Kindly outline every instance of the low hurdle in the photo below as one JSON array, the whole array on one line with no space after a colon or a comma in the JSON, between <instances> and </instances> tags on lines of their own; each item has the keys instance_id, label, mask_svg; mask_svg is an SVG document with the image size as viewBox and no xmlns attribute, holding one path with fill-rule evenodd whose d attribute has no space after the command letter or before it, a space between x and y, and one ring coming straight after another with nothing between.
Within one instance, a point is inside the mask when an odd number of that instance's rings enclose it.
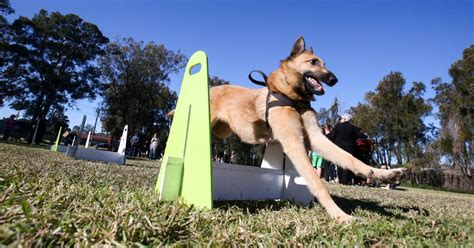
<instances>
[{"instance_id":1,"label":"low hurdle","mask_svg":"<svg viewBox=\"0 0 474 248\"><path fill-rule=\"evenodd\" d=\"M208 59L206 54L201 50L192 55L187 64L164 155L155 189L160 200L174 200L181 198L186 203L201 208L212 208L213 201L234 200L265 200L274 199L289 200L299 204L310 204L314 198L307 188L305 180L299 176L290 160L286 158L279 143L267 144L261 167L216 163L211 163L211 132L210 123Z\"/></svg>"},{"instance_id":2,"label":"low hurdle","mask_svg":"<svg viewBox=\"0 0 474 248\"><path fill-rule=\"evenodd\" d=\"M57 152L64 153L68 156L77 159L93 161L98 161L111 163L115 163L123 165L125 164L126 157L125 152L127 139L128 129L128 125L125 125L120 141L119 147L117 152L107 151L89 148L83 148L78 146L65 146L59 144L61 134L62 127L60 127L55 143L55 144L50 147L50 150Z\"/></svg>"}]
</instances>

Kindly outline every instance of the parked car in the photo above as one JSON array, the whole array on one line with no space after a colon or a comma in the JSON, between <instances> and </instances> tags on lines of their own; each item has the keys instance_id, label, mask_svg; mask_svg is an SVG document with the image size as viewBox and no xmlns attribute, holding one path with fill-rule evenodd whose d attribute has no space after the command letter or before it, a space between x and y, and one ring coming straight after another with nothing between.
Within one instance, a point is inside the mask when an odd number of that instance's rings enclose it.
<instances>
[{"instance_id":1,"label":"parked car","mask_svg":"<svg viewBox=\"0 0 474 248\"><path fill-rule=\"evenodd\" d=\"M31 130L31 124L29 120L25 119L20 119L16 120L11 133L10 137L13 139L17 140L22 139L27 140Z\"/></svg>"},{"instance_id":2,"label":"parked car","mask_svg":"<svg viewBox=\"0 0 474 248\"><path fill-rule=\"evenodd\" d=\"M112 148L111 144L108 143L98 142L94 144L96 147L96 149L105 149L111 151L112 149Z\"/></svg>"}]
</instances>

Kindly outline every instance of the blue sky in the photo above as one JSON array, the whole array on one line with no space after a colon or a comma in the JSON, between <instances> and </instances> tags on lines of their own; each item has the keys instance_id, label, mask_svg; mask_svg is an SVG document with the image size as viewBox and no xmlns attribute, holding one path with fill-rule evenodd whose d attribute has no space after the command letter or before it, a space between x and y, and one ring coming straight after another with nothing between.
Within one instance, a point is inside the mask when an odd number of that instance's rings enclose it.
<instances>
[{"instance_id":1,"label":"blue sky","mask_svg":"<svg viewBox=\"0 0 474 248\"><path fill-rule=\"evenodd\" d=\"M280 60L288 55L291 47L297 37L303 35L308 46L313 46L315 53L324 59L328 68L338 76L340 82L331 88L326 87L326 94L313 102L313 108L329 107L335 96L339 99L344 110L362 101L366 92L374 90L378 82L391 71L401 71L407 80L407 88L414 81L422 81L429 87L425 97L430 97L434 94L429 85L432 78L441 77L446 81L450 80L447 72L451 64L462 56L462 51L474 42L474 2L461 0L431 1L404 0L400 1L384 0L334 1L230 1L174 1L74 0L44 0L40 1L10 0L16 12L13 18L19 15L31 17L42 8L63 13L74 13L97 25L103 33L112 40L122 37L131 37L137 40L162 44L172 50L179 50L188 57L198 50L203 50L208 54L210 76L217 76L234 84L256 88L247 78L248 72L254 69L260 69L268 73L277 68ZM68 110L71 125L79 125L83 114L89 115L87 123L93 123L98 100L94 101L83 100L78 102L78 110ZM172 76L170 87L178 92L183 72ZM0 118L16 112L5 106L1 111ZM427 122L434 122L431 117Z\"/></svg>"}]
</instances>

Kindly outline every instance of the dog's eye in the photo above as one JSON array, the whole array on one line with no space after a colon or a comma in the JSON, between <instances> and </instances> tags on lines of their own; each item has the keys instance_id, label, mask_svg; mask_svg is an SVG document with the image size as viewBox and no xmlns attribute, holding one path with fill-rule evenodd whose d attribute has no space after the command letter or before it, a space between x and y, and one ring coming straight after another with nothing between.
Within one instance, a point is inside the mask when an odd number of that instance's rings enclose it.
<instances>
[{"instance_id":1,"label":"dog's eye","mask_svg":"<svg viewBox=\"0 0 474 248\"><path fill-rule=\"evenodd\" d=\"M310 63L313 65L315 65L319 64L319 60L315 59L311 60L310 59Z\"/></svg>"}]
</instances>

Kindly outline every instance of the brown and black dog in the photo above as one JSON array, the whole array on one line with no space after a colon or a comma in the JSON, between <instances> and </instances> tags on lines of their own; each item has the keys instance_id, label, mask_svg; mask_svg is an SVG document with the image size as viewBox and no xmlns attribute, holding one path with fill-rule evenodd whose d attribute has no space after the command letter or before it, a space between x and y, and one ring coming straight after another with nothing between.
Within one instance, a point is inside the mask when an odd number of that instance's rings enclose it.
<instances>
[{"instance_id":1,"label":"brown and black dog","mask_svg":"<svg viewBox=\"0 0 474 248\"><path fill-rule=\"evenodd\" d=\"M357 175L387 182L396 181L404 175L404 169L381 170L366 165L335 145L322 134L315 111L311 108L310 103L314 98L314 94L319 95L325 94L321 81L332 87L338 81L335 75L326 68L324 61L313 53L312 48L306 51L303 37L299 37L293 47L289 57L281 61L280 67L271 73L268 79L266 88L252 89L237 86L227 85L212 87L210 93L211 125L213 133L220 138L224 138L234 133L245 143L254 144L263 144L269 142L279 142L282 146L284 151L295 166L299 174L304 177L311 192L331 216L341 222L350 221L353 217L345 213L336 205L322 181L314 172L307 154L305 144L310 145L310 149L316 151L324 158L344 168L352 171Z\"/></svg>"}]
</instances>

